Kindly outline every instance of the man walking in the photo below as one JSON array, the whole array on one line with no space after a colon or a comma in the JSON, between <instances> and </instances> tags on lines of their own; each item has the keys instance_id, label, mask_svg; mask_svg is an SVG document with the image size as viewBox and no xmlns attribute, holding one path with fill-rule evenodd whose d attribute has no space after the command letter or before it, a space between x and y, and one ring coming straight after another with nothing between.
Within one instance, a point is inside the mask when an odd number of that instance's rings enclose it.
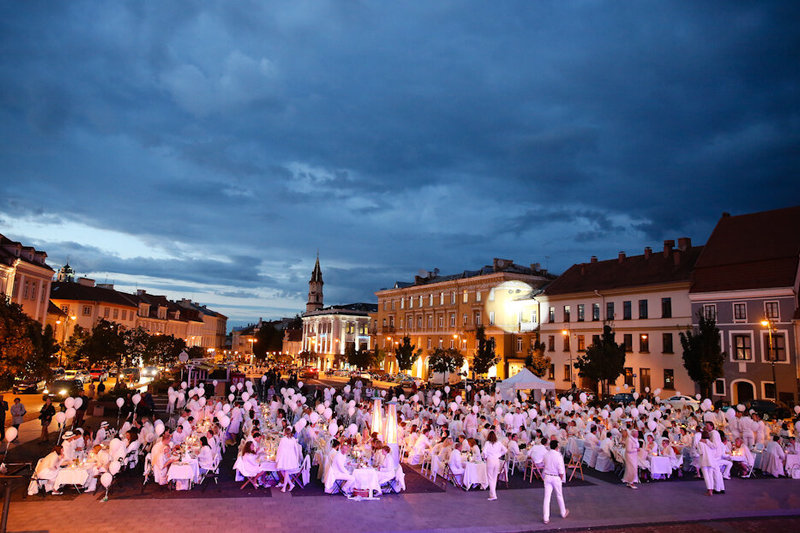
<instances>
[{"instance_id":1,"label":"man walking","mask_svg":"<svg viewBox=\"0 0 800 533\"><path fill-rule=\"evenodd\" d=\"M565 467L563 457L558 450L558 441L553 439L550 443L550 450L545 453L543 472L544 484L543 521L545 524L549 524L551 495L555 491L557 501L562 518L566 518L570 512L565 506L562 491L562 482L566 481Z\"/></svg>"}]
</instances>

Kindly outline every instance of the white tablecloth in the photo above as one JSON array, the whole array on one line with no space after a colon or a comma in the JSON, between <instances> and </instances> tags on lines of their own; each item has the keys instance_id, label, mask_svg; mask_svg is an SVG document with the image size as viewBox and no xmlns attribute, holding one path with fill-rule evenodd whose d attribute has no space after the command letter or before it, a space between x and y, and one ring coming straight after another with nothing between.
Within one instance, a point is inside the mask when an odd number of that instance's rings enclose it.
<instances>
[{"instance_id":1,"label":"white tablecloth","mask_svg":"<svg viewBox=\"0 0 800 533\"><path fill-rule=\"evenodd\" d=\"M377 470L370 468L357 468L353 470L354 483L353 486L356 489L369 490L375 493L380 493L381 491Z\"/></svg>"},{"instance_id":2,"label":"white tablecloth","mask_svg":"<svg viewBox=\"0 0 800 533\"><path fill-rule=\"evenodd\" d=\"M468 489L475 484L480 485L481 489L486 489L488 486L488 481L486 463L484 462L478 463L468 462L464 464L465 468L463 479L463 485Z\"/></svg>"},{"instance_id":3,"label":"white tablecloth","mask_svg":"<svg viewBox=\"0 0 800 533\"><path fill-rule=\"evenodd\" d=\"M785 467L786 474L791 477L791 470L796 467L800 467L800 455L796 454L786 454Z\"/></svg>"},{"instance_id":4,"label":"white tablecloth","mask_svg":"<svg viewBox=\"0 0 800 533\"><path fill-rule=\"evenodd\" d=\"M190 488L189 483L179 483L183 480L191 480L191 483L197 483L200 478L199 465L197 459L188 459L190 460L179 463L174 463L168 468L167 479L169 481L177 480L176 488L180 490L187 490Z\"/></svg>"},{"instance_id":5,"label":"white tablecloth","mask_svg":"<svg viewBox=\"0 0 800 533\"><path fill-rule=\"evenodd\" d=\"M669 457L651 456L650 459L650 471L653 476L661 475L670 476L672 473L672 465L671 461Z\"/></svg>"},{"instance_id":6,"label":"white tablecloth","mask_svg":"<svg viewBox=\"0 0 800 533\"><path fill-rule=\"evenodd\" d=\"M90 472L89 468L79 467L67 467L65 468L60 468L54 480L54 491L58 491L61 486L68 485L74 485L84 487L89 478Z\"/></svg>"}]
</instances>

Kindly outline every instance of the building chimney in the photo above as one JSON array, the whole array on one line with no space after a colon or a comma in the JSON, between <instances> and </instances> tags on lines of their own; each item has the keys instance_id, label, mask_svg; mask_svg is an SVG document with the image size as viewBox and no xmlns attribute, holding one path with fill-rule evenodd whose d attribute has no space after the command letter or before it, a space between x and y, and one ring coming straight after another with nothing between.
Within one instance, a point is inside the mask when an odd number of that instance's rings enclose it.
<instances>
[{"instance_id":1,"label":"building chimney","mask_svg":"<svg viewBox=\"0 0 800 533\"><path fill-rule=\"evenodd\" d=\"M682 251L683 250L677 249L673 252L674 266L679 266L681 261Z\"/></svg>"},{"instance_id":2,"label":"building chimney","mask_svg":"<svg viewBox=\"0 0 800 533\"><path fill-rule=\"evenodd\" d=\"M137 289L137 295L141 296L146 294L146 290L144 289Z\"/></svg>"},{"instance_id":3,"label":"building chimney","mask_svg":"<svg viewBox=\"0 0 800 533\"><path fill-rule=\"evenodd\" d=\"M595 255L591 256L590 261L592 263L597 263L598 261L598 260L597 256L593 256Z\"/></svg>"},{"instance_id":4,"label":"building chimney","mask_svg":"<svg viewBox=\"0 0 800 533\"><path fill-rule=\"evenodd\" d=\"M652 253L652 248L650 247L645 247L644 251L644 255L645 259L649 259L651 257Z\"/></svg>"},{"instance_id":5,"label":"building chimney","mask_svg":"<svg viewBox=\"0 0 800 533\"><path fill-rule=\"evenodd\" d=\"M114 288L114 284L110 283L104 283L100 284L97 284L97 287L105 289L113 290Z\"/></svg>"},{"instance_id":6,"label":"building chimney","mask_svg":"<svg viewBox=\"0 0 800 533\"><path fill-rule=\"evenodd\" d=\"M687 251L692 248L691 242L691 238L687 237L683 237L678 239L678 249L682 251Z\"/></svg>"},{"instance_id":7,"label":"building chimney","mask_svg":"<svg viewBox=\"0 0 800 533\"><path fill-rule=\"evenodd\" d=\"M664 243L664 257L669 257L673 248L675 244L674 240L665 240Z\"/></svg>"},{"instance_id":8,"label":"building chimney","mask_svg":"<svg viewBox=\"0 0 800 533\"><path fill-rule=\"evenodd\" d=\"M625 252L624 251L620 251L618 255L618 262L621 263L625 260L626 256Z\"/></svg>"},{"instance_id":9,"label":"building chimney","mask_svg":"<svg viewBox=\"0 0 800 533\"><path fill-rule=\"evenodd\" d=\"M95 285L95 280L89 278L83 277L77 279L78 284L83 286L90 287L94 287Z\"/></svg>"}]
</instances>

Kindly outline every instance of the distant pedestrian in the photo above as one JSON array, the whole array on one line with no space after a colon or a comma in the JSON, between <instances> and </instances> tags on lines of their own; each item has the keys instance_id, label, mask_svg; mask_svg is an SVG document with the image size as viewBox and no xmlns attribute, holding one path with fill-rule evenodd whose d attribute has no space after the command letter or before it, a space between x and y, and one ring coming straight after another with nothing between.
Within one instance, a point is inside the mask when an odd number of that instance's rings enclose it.
<instances>
[{"instance_id":1,"label":"distant pedestrian","mask_svg":"<svg viewBox=\"0 0 800 533\"><path fill-rule=\"evenodd\" d=\"M14 398L14 402L10 409L10 411L12 418L12 426L18 430L20 426L24 421L24 417L27 413L25 406L21 402L20 398ZM18 441L18 435L14 442Z\"/></svg>"},{"instance_id":2,"label":"distant pedestrian","mask_svg":"<svg viewBox=\"0 0 800 533\"><path fill-rule=\"evenodd\" d=\"M55 408L52 404L52 400L49 396L43 405L39 415L39 419L42 427L41 434L41 443L47 443L49 439L48 429L56 412Z\"/></svg>"},{"instance_id":3,"label":"distant pedestrian","mask_svg":"<svg viewBox=\"0 0 800 533\"><path fill-rule=\"evenodd\" d=\"M9 406L7 402L3 400L3 395L0 395L0 440L4 440L5 436L5 426L6 414L9 410Z\"/></svg>"},{"instance_id":4,"label":"distant pedestrian","mask_svg":"<svg viewBox=\"0 0 800 533\"><path fill-rule=\"evenodd\" d=\"M98 399L105 392L106 388L106 387L103 381L100 381L97 386L97 393Z\"/></svg>"},{"instance_id":5,"label":"distant pedestrian","mask_svg":"<svg viewBox=\"0 0 800 533\"><path fill-rule=\"evenodd\" d=\"M94 398L95 394L95 385L93 380L89 385L89 397Z\"/></svg>"}]
</instances>

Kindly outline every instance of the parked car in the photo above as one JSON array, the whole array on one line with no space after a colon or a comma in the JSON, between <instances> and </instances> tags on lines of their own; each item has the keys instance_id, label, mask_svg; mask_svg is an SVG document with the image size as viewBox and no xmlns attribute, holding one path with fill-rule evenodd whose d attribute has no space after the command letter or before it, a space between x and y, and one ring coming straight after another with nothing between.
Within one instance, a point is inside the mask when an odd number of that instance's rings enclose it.
<instances>
[{"instance_id":1,"label":"parked car","mask_svg":"<svg viewBox=\"0 0 800 533\"><path fill-rule=\"evenodd\" d=\"M731 403L727 400L726 400L721 399L714 402L714 406L715 410L720 411L726 412L730 409L732 408Z\"/></svg>"},{"instance_id":2,"label":"parked car","mask_svg":"<svg viewBox=\"0 0 800 533\"><path fill-rule=\"evenodd\" d=\"M79 371L80 370L76 369L66 369L62 377L65 379L79 379L77 378Z\"/></svg>"},{"instance_id":3,"label":"parked car","mask_svg":"<svg viewBox=\"0 0 800 533\"><path fill-rule=\"evenodd\" d=\"M84 384L91 382L91 377L90 373L85 370L78 370L76 375L76 379L79 379Z\"/></svg>"},{"instance_id":4,"label":"parked car","mask_svg":"<svg viewBox=\"0 0 800 533\"><path fill-rule=\"evenodd\" d=\"M96 367L91 369L89 373L92 380L103 381L108 380L109 375L106 369L100 367Z\"/></svg>"},{"instance_id":5,"label":"parked car","mask_svg":"<svg viewBox=\"0 0 800 533\"><path fill-rule=\"evenodd\" d=\"M310 366L303 367L299 373L299 377L303 379L319 379L319 371L316 367L308 365Z\"/></svg>"},{"instance_id":6,"label":"parked car","mask_svg":"<svg viewBox=\"0 0 800 533\"><path fill-rule=\"evenodd\" d=\"M43 392L43 400L49 397L56 401L61 401L71 396L75 396L82 391L84 386L81 380L77 379L57 379L47 384L47 385Z\"/></svg>"},{"instance_id":7,"label":"parked car","mask_svg":"<svg viewBox=\"0 0 800 533\"><path fill-rule=\"evenodd\" d=\"M46 384L44 380L33 378L16 378L12 388L14 394L22 394L37 393L41 391L45 388Z\"/></svg>"},{"instance_id":8,"label":"parked car","mask_svg":"<svg viewBox=\"0 0 800 533\"><path fill-rule=\"evenodd\" d=\"M676 409L682 409L688 407L695 411L700 410L700 402L694 398L686 395L674 395L663 402L668 404L672 407Z\"/></svg>"},{"instance_id":9,"label":"parked car","mask_svg":"<svg viewBox=\"0 0 800 533\"><path fill-rule=\"evenodd\" d=\"M761 400L751 400L745 403L746 412L753 411L760 416L766 419L778 420L791 417L791 411L786 403L760 399Z\"/></svg>"},{"instance_id":10,"label":"parked car","mask_svg":"<svg viewBox=\"0 0 800 533\"><path fill-rule=\"evenodd\" d=\"M159 372L158 368L154 366L147 366L142 368L140 372L141 377L145 377L154 379L158 376Z\"/></svg>"},{"instance_id":11,"label":"parked car","mask_svg":"<svg viewBox=\"0 0 800 533\"><path fill-rule=\"evenodd\" d=\"M635 399L631 393L617 393L612 396L612 401L626 405L635 402Z\"/></svg>"},{"instance_id":12,"label":"parked car","mask_svg":"<svg viewBox=\"0 0 800 533\"><path fill-rule=\"evenodd\" d=\"M125 381L129 383L135 383L139 382L140 378L140 373L139 369L134 367L126 368L120 370L118 378L120 382Z\"/></svg>"}]
</instances>

